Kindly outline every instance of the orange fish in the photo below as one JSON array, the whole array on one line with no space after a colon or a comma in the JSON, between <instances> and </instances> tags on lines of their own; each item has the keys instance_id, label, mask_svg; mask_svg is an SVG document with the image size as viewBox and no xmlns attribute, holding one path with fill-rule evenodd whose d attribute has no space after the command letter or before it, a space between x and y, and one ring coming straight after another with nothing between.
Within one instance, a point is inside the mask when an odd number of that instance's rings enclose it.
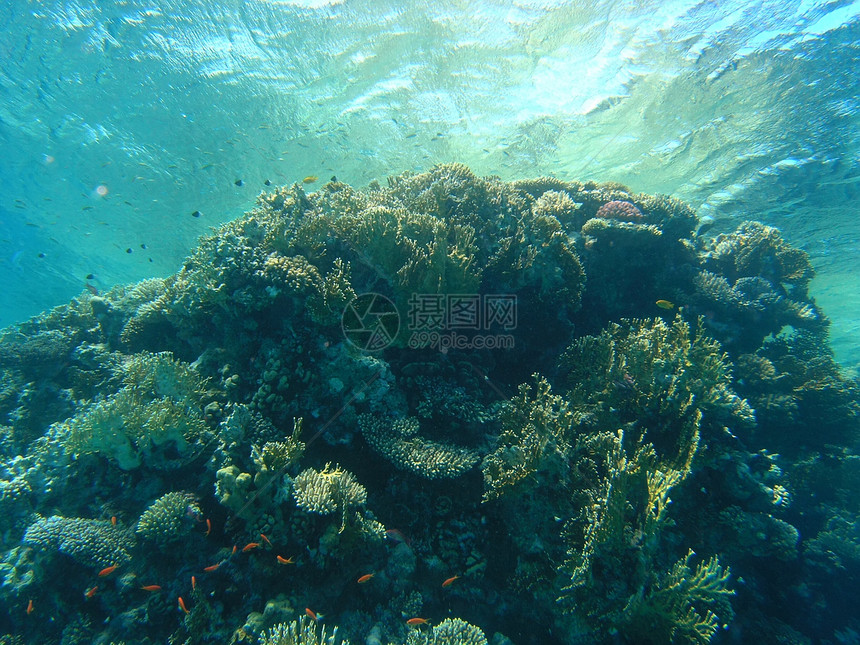
<instances>
[{"instance_id":1,"label":"orange fish","mask_svg":"<svg viewBox=\"0 0 860 645\"><path fill-rule=\"evenodd\" d=\"M114 571L117 569L118 565L114 565L107 567L98 572L97 576L100 577L105 577L109 575Z\"/></svg>"},{"instance_id":2,"label":"orange fish","mask_svg":"<svg viewBox=\"0 0 860 645\"><path fill-rule=\"evenodd\" d=\"M210 572L214 571L218 569L221 563L218 563L208 566L203 569L204 572Z\"/></svg>"},{"instance_id":3,"label":"orange fish","mask_svg":"<svg viewBox=\"0 0 860 645\"><path fill-rule=\"evenodd\" d=\"M196 580L195 576L192 575L191 578L192 590L196 590Z\"/></svg>"},{"instance_id":4,"label":"orange fish","mask_svg":"<svg viewBox=\"0 0 860 645\"><path fill-rule=\"evenodd\" d=\"M418 617L414 617L416 618L411 618L406 621L407 626L416 626L428 624L430 622L426 619Z\"/></svg>"},{"instance_id":5,"label":"orange fish","mask_svg":"<svg viewBox=\"0 0 860 645\"><path fill-rule=\"evenodd\" d=\"M144 590L150 592L154 592L162 590L161 586L153 584L154 585L146 585L141 587L141 590Z\"/></svg>"},{"instance_id":6,"label":"orange fish","mask_svg":"<svg viewBox=\"0 0 860 645\"><path fill-rule=\"evenodd\" d=\"M369 582L375 575L375 573L369 573L371 574L367 574L363 575L357 579L357 583L359 584L363 584Z\"/></svg>"},{"instance_id":7,"label":"orange fish","mask_svg":"<svg viewBox=\"0 0 860 645\"><path fill-rule=\"evenodd\" d=\"M235 555L235 552L236 554L238 548L237 545L234 545L231 555Z\"/></svg>"},{"instance_id":8,"label":"orange fish","mask_svg":"<svg viewBox=\"0 0 860 645\"><path fill-rule=\"evenodd\" d=\"M655 303L658 307L662 309L669 310L673 309L675 306L673 302L663 299L659 299Z\"/></svg>"},{"instance_id":9,"label":"orange fish","mask_svg":"<svg viewBox=\"0 0 860 645\"><path fill-rule=\"evenodd\" d=\"M207 517L206 522L207 529L205 533L206 536L209 536L211 532L211 520Z\"/></svg>"},{"instance_id":10,"label":"orange fish","mask_svg":"<svg viewBox=\"0 0 860 645\"><path fill-rule=\"evenodd\" d=\"M178 604L181 609L185 614L189 614L190 612L187 608L185 602L181 596L179 596L178 599Z\"/></svg>"},{"instance_id":11,"label":"orange fish","mask_svg":"<svg viewBox=\"0 0 860 645\"><path fill-rule=\"evenodd\" d=\"M442 587L444 588L448 587L453 584L456 580L460 578L460 576L456 575L449 578L442 582Z\"/></svg>"},{"instance_id":12,"label":"orange fish","mask_svg":"<svg viewBox=\"0 0 860 645\"><path fill-rule=\"evenodd\" d=\"M261 545L260 543L256 542L250 542L242 548L242 552L247 552L260 547Z\"/></svg>"},{"instance_id":13,"label":"orange fish","mask_svg":"<svg viewBox=\"0 0 860 645\"><path fill-rule=\"evenodd\" d=\"M278 563L283 564L281 565L295 564L295 560L292 556L289 558L285 558L277 554L276 558Z\"/></svg>"},{"instance_id":14,"label":"orange fish","mask_svg":"<svg viewBox=\"0 0 860 645\"><path fill-rule=\"evenodd\" d=\"M26 614L29 615L34 611L34 604L32 599L30 599L27 606L26 610Z\"/></svg>"},{"instance_id":15,"label":"orange fish","mask_svg":"<svg viewBox=\"0 0 860 645\"><path fill-rule=\"evenodd\" d=\"M314 175L310 175L303 178L302 182L306 184L316 182L318 179L318 177Z\"/></svg>"},{"instance_id":16,"label":"orange fish","mask_svg":"<svg viewBox=\"0 0 860 645\"><path fill-rule=\"evenodd\" d=\"M98 586L94 586L88 590L84 594L86 599L91 599L97 592L99 588Z\"/></svg>"},{"instance_id":17,"label":"orange fish","mask_svg":"<svg viewBox=\"0 0 860 645\"><path fill-rule=\"evenodd\" d=\"M117 520L116 516L112 516L110 520L113 527L117 525Z\"/></svg>"},{"instance_id":18,"label":"orange fish","mask_svg":"<svg viewBox=\"0 0 860 645\"><path fill-rule=\"evenodd\" d=\"M260 534L261 538L271 547L273 546L271 542L267 536L265 534L261 533Z\"/></svg>"}]
</instances>

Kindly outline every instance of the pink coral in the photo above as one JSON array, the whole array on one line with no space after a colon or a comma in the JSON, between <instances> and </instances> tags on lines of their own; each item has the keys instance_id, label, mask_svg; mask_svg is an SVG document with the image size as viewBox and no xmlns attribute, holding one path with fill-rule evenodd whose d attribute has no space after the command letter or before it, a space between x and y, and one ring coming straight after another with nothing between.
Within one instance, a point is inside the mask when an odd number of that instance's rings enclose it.
<instances>
[{"instance_id":1,"label":"pink coral","mask_svg":"<svg viewBox=\"0 0 860 645\"><path fill-rule=\"evenodd\" d=\"M624 221L638 221L643 219L643 214L635 205L629 202L617 200L613 200L602 205L596 213L596 218L613 219Z\"/></svg>"}]
</instances>

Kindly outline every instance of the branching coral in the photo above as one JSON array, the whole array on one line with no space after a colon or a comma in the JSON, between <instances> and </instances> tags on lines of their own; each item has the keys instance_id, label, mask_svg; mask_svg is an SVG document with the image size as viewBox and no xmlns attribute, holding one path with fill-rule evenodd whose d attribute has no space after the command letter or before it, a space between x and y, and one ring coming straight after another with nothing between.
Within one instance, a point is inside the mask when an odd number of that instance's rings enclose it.
<instances>
[{"instance_id":1,"label":"branching coral","mask_svg":"<svg viewBox=\"0 0 860 645\"><path fill-rule=\"evenodd\" d=\"M488 641L482 630L476 626L458 618L447 618L428 630L412 630L403 645L487 645Z\"/></svg>"},{"instance_id":2,"label":"branching coral","mask_svg":"<svg viewBox=\"0 0 860 645\"><path fill-rule=\"evenodd\" d=\"M419 421L413 417L398 419L385 419L366 414L359 417L359 424L367 443L399 469L409 471L429 479L454 478L469 470L478 460L478 454L468 449L425 439L418 434L419 428Z\"/></svg>"},{"instance_id":3,"label":"branching coral","mask_svg":"<svg viewBox=\"0 0 860 645\"><path fill-rule=\"evenodd\" d=\"M194 455L193 450L207 434L208 428L201 417L200 404L204 382L188 365L175 360L168 354L136 354L123 366L125 387L107 398L84 407L82 411L59 426L59 432L65 436L67 451L74 453L98 453L114 460L121 469L128 470L136 468L145 462L151 467L170 468L178 466Z\"/></svg>"},{"instance_id":4,"label":"branching coral","mask_svg":"<svg viewBox=\"0 0 860 645\"><path fill-rule=\"evenodd\" d=\"M195 521L202 521L202 512L192 494L183 492L171 492L162 496L150 505L141 516L137 524L136 531L137 535L158 545L163 548L186 538Z\"/></svg>"},{"instance_id":5,"label":"branching coral","mask_svg":"<svg viewBox=\"0 0 860 645\"><path fill-rule=\"evenodd\" d=\"M496 450L483 459L482 467L485 485L484 500L489 500L504 495L507 491L520 485L540 469L551 471L562 467L574 439L573 433L578 417L563 398L552 394L549 381L535 374L535 388L524 384L520 386L518 395L501 407L500 414L501 429Z\"/></svg>"},{"instance_id":6,"label":"branching coral","mask_svg":"<svg viewBox=\"0 0 860 645\"><path fill-rule=\"evenodd\" d=\"M599 427L620 427L625 423L634 422L658 450L662 457L679 468L686 461L693 438L698 432L698 415L713 428L722 423L749 426L754 422L753 410L730 389L731 373L727 355L720 351L720 345L703 333L701 320L695 333L679 316L669 325L661 319L627 321L621 325L613 324L599 336L577 339L561 357L560 368L571 387L570 400L582 405L594 416Z\"/></svg>"},{"instance_id":7,"label":"branching coral","mask_svg":"<svg viewBox=\"0 0 860 645\"><path fill-rule=\"evenodd\" d=\"M708 269L724 276L733 282L742 277L761 277L777 285L786 285L791 287L792 298L805 300L808 283L814 275L807 253L791 246L784 240L777 229L757 222L743 222L734 233L721 235L706 244L704 252L705 265Z\"/></svg>"},{"instance_id":8,"label":"branching coral","mask_svg":"<svg viewBox=\"0 0 860 645\"><path fill-rule=\"evenodd\" d=\"M728 589L729 569L720 565L716 556L699 564L693 572L689 565L694 553L690 550L687 555L679 561L646 592L641 592L631 599L624 611L621 630L632 642L649 643L708 643L731 612L726 599L735 592ZM712 607L723 613L722 620L713 612Z\"/></svg>"},{"instance_id":9,"label":"branching coral","mask_svg":"<svg viewBox=\"0 0 860 645\"><path fill-rule=\"evenodd\" d=\"M295 497L297 506L308 512L324 515L332 514L340 510L344 514L351 508L365 505L367 497L367 491L355 478L352 474L338 467L331 468L331 464L327 464L321 471L311 468L305 469L293 480L293 493Z\"/></svg>"},{"instance_id":10,"label":"branching coral","mask_svg":"<svg viewBox=\"0 0 860 645\"><path fill-rule=\"evenodd\" d=\"M307 616L303 616L289 623L280 623L272 627L260 636L259 645L349 645L349 640L338 638L338 628L334 627L328 635L326 625L319 626Z\"/></svg>"}]
</instances>

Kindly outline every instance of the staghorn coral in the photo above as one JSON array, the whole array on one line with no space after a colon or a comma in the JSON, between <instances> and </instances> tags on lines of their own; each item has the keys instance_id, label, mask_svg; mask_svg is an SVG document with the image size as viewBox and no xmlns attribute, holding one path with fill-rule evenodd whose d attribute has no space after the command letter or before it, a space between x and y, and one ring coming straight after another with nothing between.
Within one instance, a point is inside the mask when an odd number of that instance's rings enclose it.
<instances>
[{"instance_id":1,"label":"staghorn coral","mask_svg":"<svg viewBox=\"0 0 860 645\"><path fill-rule=\"evenodd\" d=\"M24 544L50 551L57 551L69 556L81 565L100 569L108 566L126 564L131 558L129 552L135 543L127 531L112 525L110 521L79 518L67 518L55 515L37 520L27 530L23 539Z\"/></svg>"},{"instance_id":2,"label":"staghorn coral","mask_svg":"<svg viewBox=\"0 0 860 645\"><path fill-rule=\"evenodd\" d=\"M405 640L404 645L488 645L488 640L481 629L459 618L447 618L428 630L413 629Z\"/></svg>"},{"instance_id":3,"label":"staghorn coral","mask_svg":"<svg viewBox=\"0 0 860 645\"><path fill-rule=\"evenodd\" d=\"M349 645L349 640L338 638L338 628L334 627L328 635L326 625L319 626L307 616L301 616L289 623L279 623L260 635L258 645Z\"/></svg>"},{"instance_id":4,"label":"staghorn coral","mask_svg":"<svg viewBox=\"0 0 860 645\"><path fill-rule=\"evenodd\" d=\"M471 468L478 460L478 454L468 449L425 439L418 434L419 428L419 421L412 417L391 420L376 417L369 414L359 415L359 424L364 437L370 446L384 457L398 469L405 470L429 479L450 478L458 477Z\"/></svg>"},{"instance_id":5,"label":"staghorn coral","mask_svg":"<svg viewBox=\"0 0 860 645\"><path fill-rule=\"evenodd\" d=\"M193 494L185 492L170 492L160 497L147 508L138 520L135 532L138 536L163 548L167 547L186 538L196 521L202 521L202 512Z\"/></svg>"}]
</instances>

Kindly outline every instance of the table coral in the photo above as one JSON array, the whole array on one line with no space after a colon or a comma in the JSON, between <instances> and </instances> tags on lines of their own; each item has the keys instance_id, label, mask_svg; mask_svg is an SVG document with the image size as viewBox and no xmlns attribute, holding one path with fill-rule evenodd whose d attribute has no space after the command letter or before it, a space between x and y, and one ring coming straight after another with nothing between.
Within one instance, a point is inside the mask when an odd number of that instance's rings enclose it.
<instances>
[{"instance_id":1,"label":"table coral","mask_svg":"<svg viewBox=\"0 0 860 645\"><path fill-rule=\"evenodd\" d=\"M364 414L359 417L359 424L364 437L371 446L397 468L409 471L429 479L450 478L458 477L471 468L478 460L478 454L469 449L426 439L419 435L419 421L413 417L398 419L386 419Z\"/></svg>"},{"instance_id":2,"label":"table coral","mask_svg":"<svg viewBox=\"0 0 860 645\"><path fill-rule=\"evenodd\" d=\"M80 518L68 518L55 515L45 518L40 518L27 529L23 539L24 543L43 550L56 551L69 556L82 565L98 569L114 565L126 564L131 558L129 551L134 545L133 539L125 529L112 525L111 521Z\"/></svg>"}]
</instances>

